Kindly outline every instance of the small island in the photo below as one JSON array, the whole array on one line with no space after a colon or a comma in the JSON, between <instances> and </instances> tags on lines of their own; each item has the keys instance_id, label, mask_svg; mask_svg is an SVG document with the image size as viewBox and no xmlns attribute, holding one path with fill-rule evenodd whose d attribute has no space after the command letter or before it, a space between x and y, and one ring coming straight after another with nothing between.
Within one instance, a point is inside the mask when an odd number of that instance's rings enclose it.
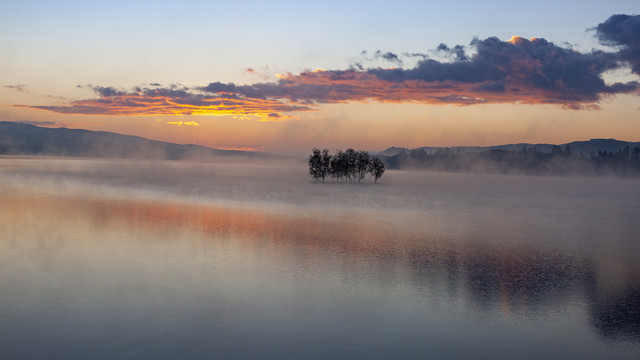
<instances>
[{"instance_id":1,"label":"small island","mask_svg":"<svg viewBox=\"0 0 640 360\"><path fill-rule=\"evenodd\" d=\"M372 157L367 151L356 151L350 148L344 151L339 150L332 156L327 149L321 150L314 148L308 158L309 175L316 179L321 179L325 181L326 177L329 176L337 181L345 181L349 182L357 180L359 182L366 177L367 172L374 177L375 184L385 171L385 166L381 159L377 157Z\"/></svg>"}]
</instances>

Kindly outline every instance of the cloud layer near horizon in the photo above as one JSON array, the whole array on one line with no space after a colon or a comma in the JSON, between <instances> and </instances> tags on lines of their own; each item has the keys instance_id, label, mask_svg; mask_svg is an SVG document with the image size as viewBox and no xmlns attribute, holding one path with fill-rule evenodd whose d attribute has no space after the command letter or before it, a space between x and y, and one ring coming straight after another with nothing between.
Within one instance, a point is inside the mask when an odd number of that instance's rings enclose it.
<instances>
[{"instance_id":1,"label":"cloud layer near horizon","mask_svg":"<svg viewBox=\"0 0 640 360\"><path fill-rule=\"evenodd\" d=\"M234 94L221 92L216 94L195 93L187 88L178 89L174 87L162 88L142 88L138 87L129 91L124 91L111 87L94 86L88 85L100 98L74 101L68 105L54 106L29 106L29 107L66 114L108 115L131 116L156 115L252 115L268 118L279 117L281 112L302 111L311 110L308 106L289 104L276 99L264 99L248 98Z\"/></svg>"},{"instance_id":2,"label":"cloud layer near horizon","mask_svg":"<svg viewBox=\"0 0 640 360\"><path fill-rule=\"evenodd\" d=\"M409 57L421 56L421 60L412 68L365 68L360 64L347 70L320 70L281 75L279 81L246 85L216 82L193 88L162 87L156 84L149 88L140 88L124 91L109 87L91 86L99 98L74 101L60 106L29 106L39 109L68 114L117 115L182 115L195 114L218 115L254 115L269 119L279 119L283 113L316 109L319 104L367 101L383 102L468 105L489 103L556 104L568 109L594 109L602 98L621 93L638 93L640 86L636 81L608 84L603 79L603 74L607 71L630 66L633 72L640 75L640 15L614 15L594 28L601 44L617 47L615 52L598 51L579 52L536 37L530 40L515 36L506 42L494 37L473 40L469 47L441 45L434 51L453 59L449 61L440 61L423 54L405 54ZM399 55L388 52L376 51L374 57L399 65L404 64Z\"/></svg>"}]
</instances>

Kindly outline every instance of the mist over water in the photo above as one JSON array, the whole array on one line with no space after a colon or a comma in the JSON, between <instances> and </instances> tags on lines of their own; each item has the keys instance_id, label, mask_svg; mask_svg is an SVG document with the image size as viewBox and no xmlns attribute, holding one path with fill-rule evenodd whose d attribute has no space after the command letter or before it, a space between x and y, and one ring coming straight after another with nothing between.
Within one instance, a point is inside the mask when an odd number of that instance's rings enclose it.
<instances>
[{"instance_id":1,"label":"mist over water","mask_svg":"<svg viewBox=\"0 0 640 360\"><path fill-rule=\"evenodd\" d=\"M636 180L591 178L513 176L387 171L379 183L317 183L307 176L305 164L220 164L0 157L0 347L9 358L279 358L599 358L636 359L640 353L640 222L640 183Z\"/></svg>"}]
</instances>

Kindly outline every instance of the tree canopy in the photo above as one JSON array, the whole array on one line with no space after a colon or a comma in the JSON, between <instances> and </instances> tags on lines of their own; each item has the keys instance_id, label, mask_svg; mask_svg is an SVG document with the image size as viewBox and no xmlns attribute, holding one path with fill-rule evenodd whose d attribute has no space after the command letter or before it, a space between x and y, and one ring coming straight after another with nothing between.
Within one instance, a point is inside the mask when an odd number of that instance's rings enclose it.
<instances>
[{"instance_id":1,"label":"tree canopy","mask_svg":"<svg viewBox=\"0 0 640 360\"><path fill-rule=\"evenodd\" d=\"M381 178L385 170L385 166L382 160L377 157L372 157L367 151L356 151L350 148L344 151L339 150L332 156L327 149L320 150L315 147L309 156L308 163L310 176L325 181L326 177L334 178L338 181L362 181L368 173L374 177L374 182Z\"/></svg>"}]
</instances>

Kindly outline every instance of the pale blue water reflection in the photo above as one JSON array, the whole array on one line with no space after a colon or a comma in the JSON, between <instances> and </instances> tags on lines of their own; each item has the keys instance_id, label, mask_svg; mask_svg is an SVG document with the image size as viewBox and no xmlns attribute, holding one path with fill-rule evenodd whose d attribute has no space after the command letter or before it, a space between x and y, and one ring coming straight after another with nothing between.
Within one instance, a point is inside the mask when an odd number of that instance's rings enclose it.
<instances>
[{"instance_id":1,"label":"pale blue water reflection","mask_svg":"<svg viewBox=\"0 0 640 360\"><path fill-rule=\"evenodd\" d=\"M183 358L532 358L637 358L640 353L640 275L637 213L640 202L639 183L627 180L474 176L449 174L389 173L381 185L316 184L288 168L275 172L265 168L163 163L141 165L119 162L58 161L56 165L31 159L2 159L0 200L0 347L7 358L35 359L68 358L98 359Z\"/></svg>"}]
</instances>

